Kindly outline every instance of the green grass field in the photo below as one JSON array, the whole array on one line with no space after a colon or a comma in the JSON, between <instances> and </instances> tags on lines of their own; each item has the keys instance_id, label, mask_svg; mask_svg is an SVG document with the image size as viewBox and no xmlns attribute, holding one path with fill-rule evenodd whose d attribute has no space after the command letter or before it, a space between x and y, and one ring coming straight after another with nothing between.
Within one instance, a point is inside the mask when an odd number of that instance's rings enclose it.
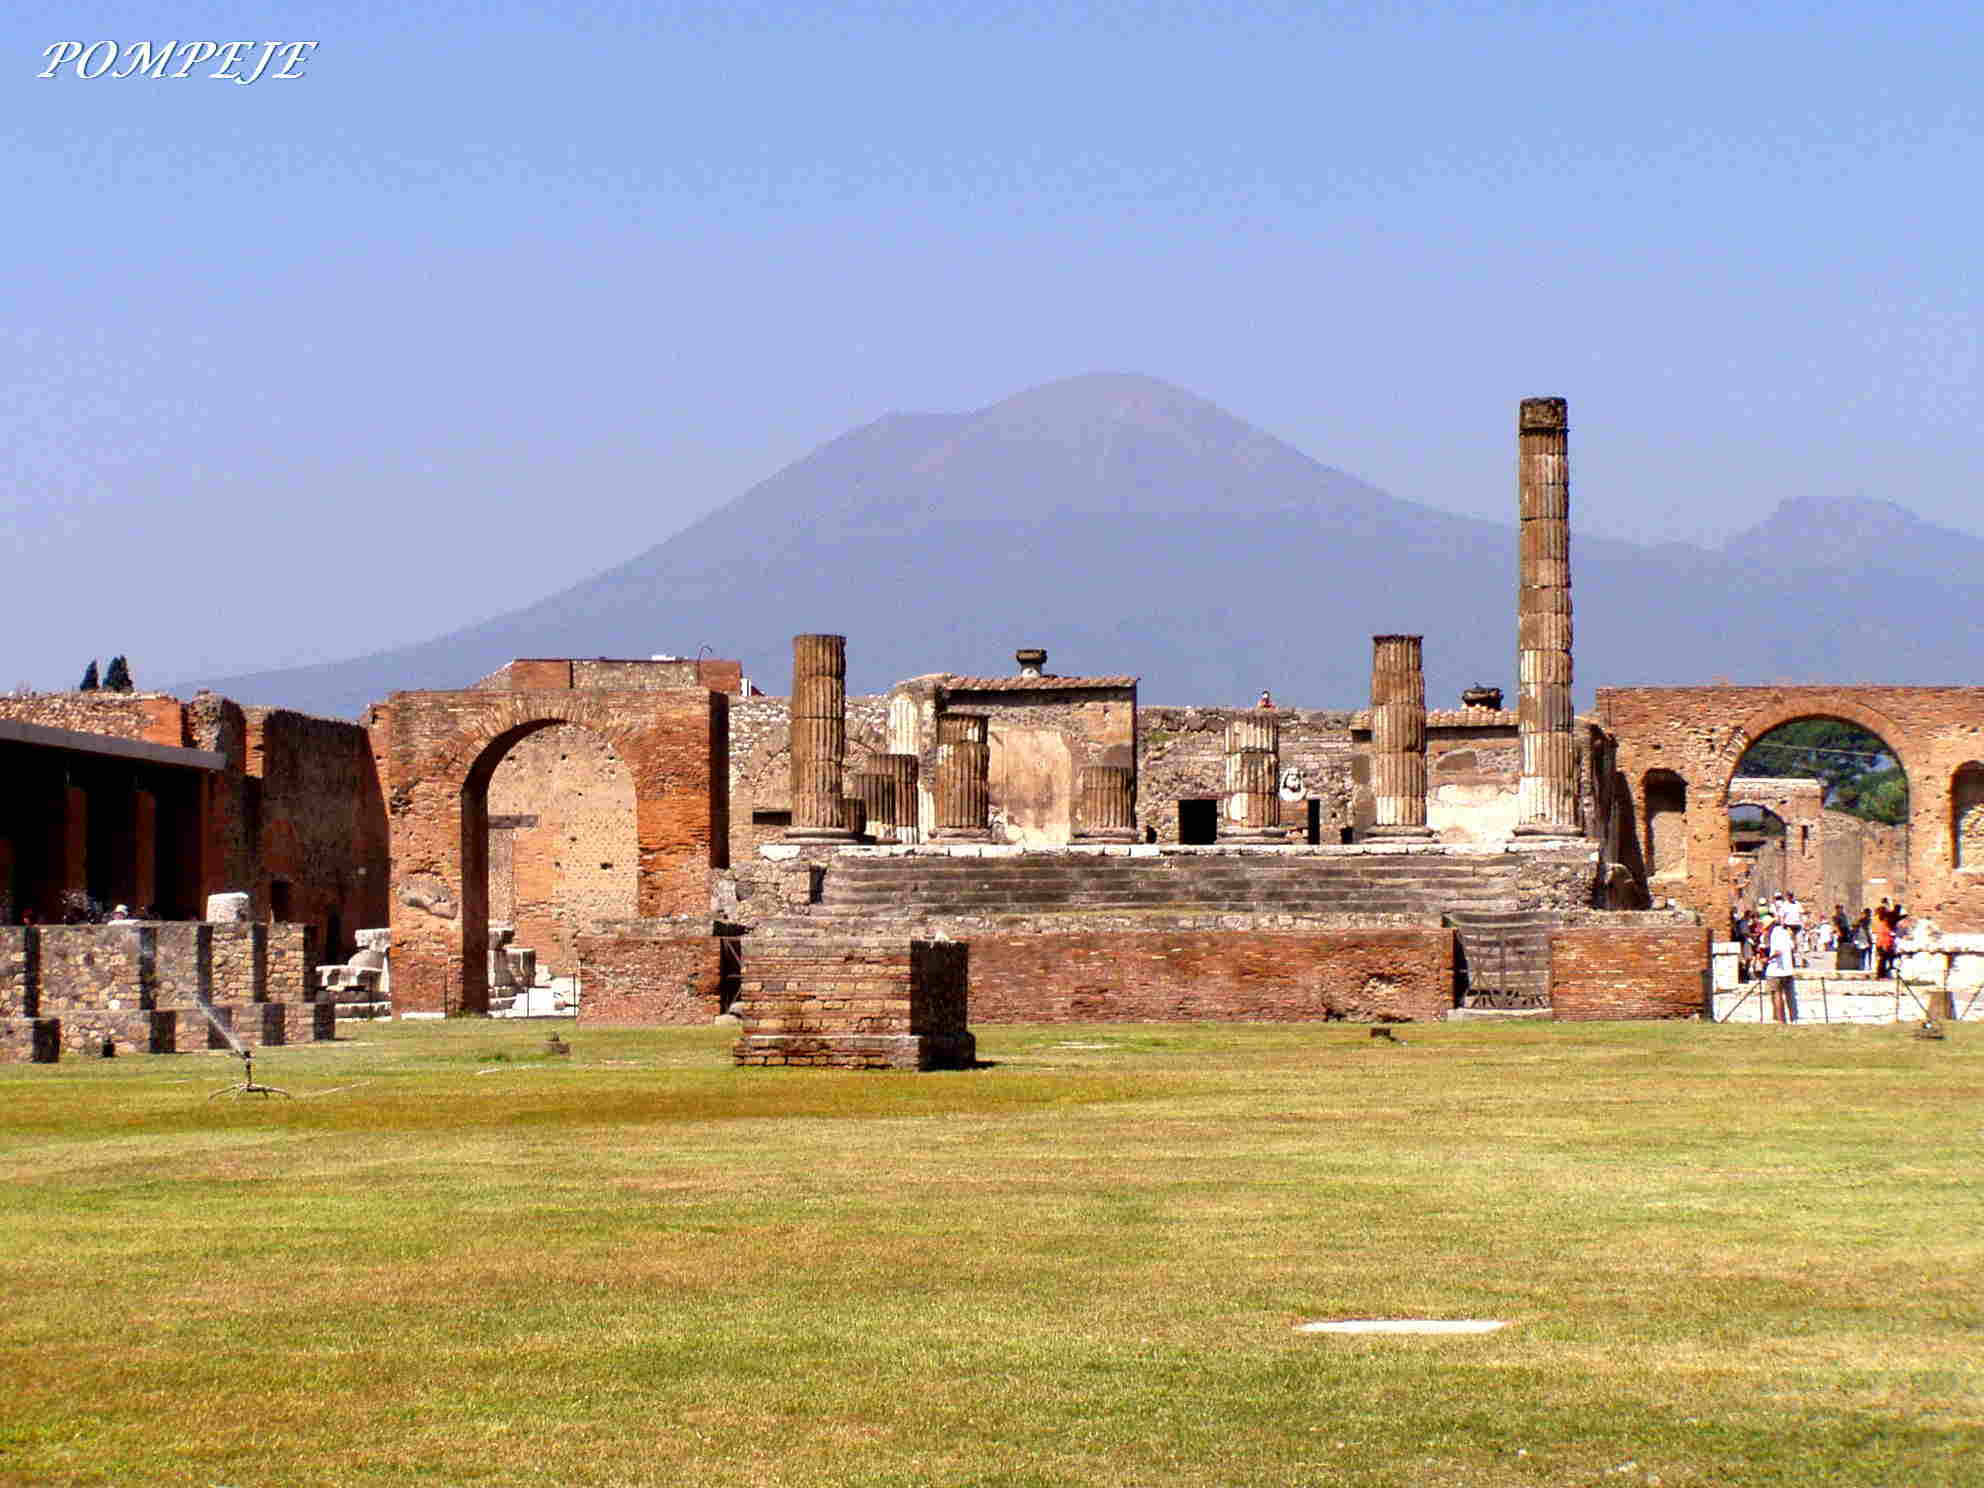
<instances>
[{"instance_id":1,"label":"green grass field","mask_svg":"<svg viewBox=\"0 0 1984 1488\"><path fill-rule=\"evenodd\" d=\"M1972 1484L1984 1482L1984 1184L1978 1180L1984 1034L1927 1044L1898 1029L1516 1024L1405 1028L1395 1048L1352 1026L980 1028L981 1070L927 1075L732 1070L721 1031L567 1028L571 1058L545 1058L543 1025L462 1022L363 1027L336 1045L268 1051L255 1072L299 1099L206 1099L239 1076L239 1061L204 1055L0 1067L1 1482L41 1484L1325 1484ZM1299 1322L1360 1317L1505 1318L1486 1337L1305 1336Z\"/></svg>"}]
</instances>

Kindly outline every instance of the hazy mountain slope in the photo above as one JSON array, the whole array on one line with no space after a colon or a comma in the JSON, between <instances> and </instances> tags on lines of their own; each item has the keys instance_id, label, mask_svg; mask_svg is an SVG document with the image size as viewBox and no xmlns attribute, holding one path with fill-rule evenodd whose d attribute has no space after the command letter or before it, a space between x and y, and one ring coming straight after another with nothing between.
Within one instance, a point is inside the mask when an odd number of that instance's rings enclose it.
<instances>
[{"instance_id":1,"label":"hazy mountain slope","mask_svg":"<svg viewBox=\"0 0 1984 1488\"><path fill-rule=\"evenodd\" d=\"M878 692L900 677L936 670L1005 673L1016 645L1046 645L1052 670L1140 673L1148 702L1243 703L1266 685L1291 704L1358 707L1368 691L1369 636L1389 629L1425 633L1429 699L1438 707L1474 681L1514 687L1514 530L1399 500L1305 456L1203 401L1150 378L1098 375L1047 384L970 415L893 415L848 433L630 561L511 614L417 645L337 664L212 680L206 684L240 699L350 715L397 688L461 686L515 656L690 654L737 656L766 690L786 690L792 633L825 630L849 635L851 691ZM1934 555L1984 553L1984 542L1920 525L1896 509L1787 506L1720 552L1578 539L1574 472L1574 557L1581 699L1594 684L1801 680L1980 681L1960 617L1984 602L1983 564L1935 564ZM1905 542L1835 546L1810 535L1858 526L1907 533ZM1798 561L1774 561L1794 538Z\"/></svg>"}]
</instances>

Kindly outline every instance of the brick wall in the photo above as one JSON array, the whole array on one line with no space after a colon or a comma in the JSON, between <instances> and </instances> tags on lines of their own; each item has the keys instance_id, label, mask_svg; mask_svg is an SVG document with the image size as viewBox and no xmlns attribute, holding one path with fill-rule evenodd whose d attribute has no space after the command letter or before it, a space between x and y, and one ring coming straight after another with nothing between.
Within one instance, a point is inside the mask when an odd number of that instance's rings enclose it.
<instances>
[{"instance_id":1,"label":"brick wall","mask_svg":"<svg viewBox=\"0 0 1984 1488\"><path fill-rule=\"evenodd\" d=\"M1453 932L1431 927L1234 933L1220 930L1074 933L973 934L970 939L970 1010L972 1022L1203 1021L1305 1022L1344 1018L1362 1021L1432 1021L1454 1005Z\"/></svg>"},{"instance_id":2,"label":"brick wall","mask_svg":"<svg viewBox=\"0 0 1984 1488\"><path fill-rule=\"evenodd\" d=\"M287 885L283 919L316 927L318 945L329 959L342 960L351 954L353 932L385 923L389 864L386 807L367 730L352 722L318 718L280 709L252 708L244 711L249 775L253 777L258 845L252 880L235 886L252 893L257 916L270 914L276 882Z\"/></svg>"},{"instance_id":3,"label":"brick wall","mask_svg":"<svg viewBox=\"0 0 1984 1488\"><path fill-rule=\"evenodd\" d=\"M37 725L176 747L194 745L185 730L181 704L169 695L154 693L116 693L100 691L18 694L0 697L0 718Z\"/></svg>"},{"instance_id":4,"label":"brick wall","mask_svg":"<svg viewBox=\"0 0 1984 1488\"><path fill-rule=\"evenodd\" d=\"M723 1009L725 942L712 935L690 933L682 926L659 925L649 930L580 934L575 943L581 974L579 1018L586 1022L656 1024L707 1024Z\"/></svg>"},{"instance_id":5,"label":"brick wall","mask_svg":"<svg viewBox=\"0 0 1984 1488\"><path fill-rule=\"evenodd\" d=\"M1707 996L1710 932L1703 926L1584 926L1554 930L1550 936L1551 996L1554 1017L1561 1021L1580 1021L1687 1018L1703 1013Z\"/></svg>"}]
</instances>

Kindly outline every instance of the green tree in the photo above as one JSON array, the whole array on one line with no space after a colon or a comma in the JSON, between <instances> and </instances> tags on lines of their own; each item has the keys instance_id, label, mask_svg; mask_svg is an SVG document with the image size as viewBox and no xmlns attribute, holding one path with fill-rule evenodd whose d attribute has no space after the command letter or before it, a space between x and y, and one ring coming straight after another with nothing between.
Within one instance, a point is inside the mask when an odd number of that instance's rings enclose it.
<instances>
[{"instance_id":1,"label":"green tree","mask_svg":"<svg viewBox=\"0 0 1984 1488\"><path fill-rule=\"evenodd\" d=\"M126 658L120 654L112 659L104 679L104 687L108 690L119 692L129 692L133 690L133 683Z\"/></svg>"},{"instance_id":2,"label":"green tree","mask_svg":"<svg viewBox=\"0 0 1984 1488\"><path fill-rule=\"evenodd\" d=\"M1857 725L1838 719L1814 718L1781 725L1753 743L1745 753L1734 772L1739 776L1814 779L1824 785L1826 804L1865 819L1893 823L1906 819L1907 783L1885 743L1877 735Z\"/></svg>"},{"instance_id":3,"label":"green tree","mask_svg":"<svg viewBox=\"0 0 1984 1488\"><path fill-rule=\"evenodd\" d=\"M100 685L97 661L93 658L88 665L77 690L86 692L98 690Z\"/></svg>"}]
</instances>

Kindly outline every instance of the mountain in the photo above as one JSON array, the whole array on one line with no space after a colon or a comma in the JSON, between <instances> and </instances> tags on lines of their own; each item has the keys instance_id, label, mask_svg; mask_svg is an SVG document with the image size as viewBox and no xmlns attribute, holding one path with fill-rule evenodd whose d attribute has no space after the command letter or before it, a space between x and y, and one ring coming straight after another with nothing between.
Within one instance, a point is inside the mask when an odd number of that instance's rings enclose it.
<instances>
[{"instance_id":1,"label":"mountain","mask_svg":"<svg viewBox=\"0 0 1984 1488\"><path fill-rule=\"evenodd\" d=\"M1371 635L1389 631L1424 633L1429 703L1445 707L1477 681L1514 689L1514 528L1401 500L1315 460L1189 393L1148 377L1099 373L1050 383L970 414L894 414L847 433L630 561L513 613L419 644L339 663L194 682L246 701L349 716L396 689L460 687L516 656L708 654L737 657L765 691L787 690L793 633L832 630L849 636L849 691L878 693L901 678L935 671L1003 675L1018 645L1045 645L1055 672L1140 674L1145 702L1239 705L1267 686L1287 705L1356 707L1367 699ZM1580 699L1594 686L1699 682L1984 682L1958 617L1984 602L1984 541L1925 525L1891 504L1790 501L1718 552L1675 544L1647 547L1579 536L1573 449L1573 554Z\"/></svg>"}]
</instances>

